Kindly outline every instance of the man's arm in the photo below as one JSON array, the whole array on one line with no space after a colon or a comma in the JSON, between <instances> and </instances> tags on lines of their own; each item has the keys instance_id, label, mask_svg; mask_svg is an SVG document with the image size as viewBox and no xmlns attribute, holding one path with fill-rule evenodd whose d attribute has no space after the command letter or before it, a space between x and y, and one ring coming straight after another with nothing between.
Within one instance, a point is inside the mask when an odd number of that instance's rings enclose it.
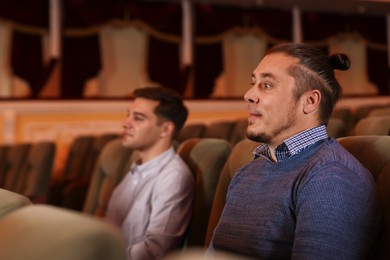
<instances>
[{"instance_id":1,"label":"man's arm","mask_svg":"<svg viewBox=\"0 0 390 260\"><path fill-rule=\"evenodd\" d=\"M330 167L321 171L321 178L309 181L299 193L297 200L297 223L292 255L292 259L320 259L324 258L345 259L359 259L368 254L371 246L374 241L378 231L379 209L375 188L375 185L370 177L360 179L348 178L356 174L346 169L342 169L344 173L336 174L340 169Z\"/></svg>"},{"instance_id":2,"label":"man's arm","mask_svg":"<svg viewBox=\"0 0 390 260\"><path fill-rule=\"evenodd\" d=\"M167 174L163 174L163 178L160 179L153 192L152 205L152 210L148 227L147 226L146 238L142 241L134 245L128 249L131 259L159 259L170 250L174 249L180 245L184 234L186 230L191 217L193 200L194 180L189 172L168 172Z\"/></svg>"}]
</instances>

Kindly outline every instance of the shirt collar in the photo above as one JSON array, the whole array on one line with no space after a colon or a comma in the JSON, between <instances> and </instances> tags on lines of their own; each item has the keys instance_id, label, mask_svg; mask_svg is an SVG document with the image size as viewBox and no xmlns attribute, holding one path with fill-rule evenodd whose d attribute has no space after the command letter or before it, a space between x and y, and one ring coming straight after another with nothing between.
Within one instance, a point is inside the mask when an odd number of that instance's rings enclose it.
<instances>
[{"instance_id":1,"label":"shirt collar","mask_svg":"<svg viewBox=\"0 0 390 260\"><path fill-rule=\"evenodd\" d=\"M275 151L275 155L278 161L283 161L288 159L292 156L298 154L304 150L304 149L313 144L328 137L326 130L326 125L321 125L316 127L305 130L285 140L281 144L276 147ZM262 143L255 149L253 153L255 159L261 156L265 157L271 161L273 161L269 148L267 144Z\"/></svg>"},{"instance_id":2,"label":"shirt collar","mask_svg":"<svg viewBox=\"0 0 390 260\"><path fill-rule=\"evenodd\" d=\"M137 160L133 162L130 168L130 172L134 174L135 173L140 174L144 177L150 173L151 172L156 172L155 169L164 167L165 164L170 160L171 156L175 155L175 151L173 147L170 147L170 148L146 163L141 164L137 164Z\"/></svg>"}]
</instances>

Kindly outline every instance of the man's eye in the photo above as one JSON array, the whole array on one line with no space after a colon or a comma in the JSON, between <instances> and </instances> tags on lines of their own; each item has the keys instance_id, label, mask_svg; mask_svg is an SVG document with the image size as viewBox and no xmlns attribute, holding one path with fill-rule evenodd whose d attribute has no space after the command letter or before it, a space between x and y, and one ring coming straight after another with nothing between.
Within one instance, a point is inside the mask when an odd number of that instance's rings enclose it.
<instances>
[{"instance_id":1,"label":"man's eye","mask_svg":"<svg viewBox=\"0 0 390 260\"><path fill-rule=\"evenodd\" d=\"M267 83L263 83L262 85L264 90L265 89L267 90L270 89L272 86L271 85Z\"/></svg>"}]
</instances>

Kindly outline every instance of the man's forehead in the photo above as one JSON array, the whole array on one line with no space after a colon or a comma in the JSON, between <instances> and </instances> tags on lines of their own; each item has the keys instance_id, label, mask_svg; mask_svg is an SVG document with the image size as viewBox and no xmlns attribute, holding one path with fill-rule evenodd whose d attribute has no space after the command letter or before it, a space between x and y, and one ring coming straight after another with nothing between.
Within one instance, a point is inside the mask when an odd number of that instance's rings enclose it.
<instances>
[{"instance_id":1,"label":"man's forehead","mask_svg":"<svg viewBox=\"0 0 390 260\"><path fill-rule=\"evenodd\" d=\"M149 111L153 112L156 107L158 106L159 102L159 101L143 98L135 98L131 103L129 106L129 110L144 111Z\"/></svg>"},{"instance_id":2,"label":"man's forehead","mask_svg":"<svg viewBox=\"0 0 390 260\"><path fill-rule=\"evenodd\" d=\"M299 60L295 57L289 56L283 53L273 53L265 56L261 61L256 69L255 68L254 74L258 74L266 76L277 74L278 74L283 71L285 71L293 65L299 64Z\"/></svg>"}]
</instances>

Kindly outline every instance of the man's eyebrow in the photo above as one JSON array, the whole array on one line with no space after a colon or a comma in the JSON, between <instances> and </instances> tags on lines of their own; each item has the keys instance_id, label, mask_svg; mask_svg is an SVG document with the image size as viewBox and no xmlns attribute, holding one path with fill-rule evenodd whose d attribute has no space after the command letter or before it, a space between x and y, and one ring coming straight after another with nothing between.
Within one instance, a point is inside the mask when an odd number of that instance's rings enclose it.
<instances>
[{"instance_id":1,"label":"man's eyebrow","mask_svg":"<svg viewBox=\"0 0 390 260\"><path fill-rule=\"evenodd\" d=\"M265 73L260 73L260 77L263 78L267 78L267 77L269 78L276 79L275 75L271 73L267 72L263 72ZM253 72L251 75L251 78L256 78L256 76Z\"/></svg>"},{"instance_id":2,"label":"man's eyebrow","mask_svg":"<svg viewBox=\"0 0 390 260\"><path fill-rule=\"evenodd\" d=\"M140 117L147 118L147 115L141 112L134 111L134 115Z\"/></svg>"},{"instance_id":3,"label":"man's eyebrow","mask_svg":"<svg viewBox=\"0 0 390 260\"><path fill-rule=\"evenodd\" d=\"M276 79L275 75L271 73L265 72L263 73L262 73L259 75L263 78L267 78Z\"/></svg>"}]
</instances>

